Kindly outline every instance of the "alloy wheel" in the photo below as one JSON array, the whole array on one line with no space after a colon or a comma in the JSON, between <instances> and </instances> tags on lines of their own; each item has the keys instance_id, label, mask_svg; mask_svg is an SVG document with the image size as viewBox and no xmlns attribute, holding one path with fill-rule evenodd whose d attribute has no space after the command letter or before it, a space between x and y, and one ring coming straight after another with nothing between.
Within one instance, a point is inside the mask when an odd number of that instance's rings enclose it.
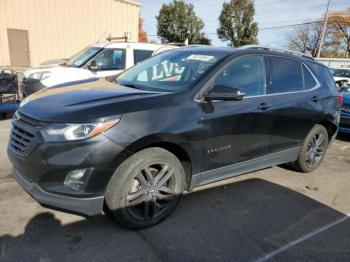
<instances>
[{"instance_id":1,"label":"alloy wheel","mask_svg":"<svg viewBox=\"0 0 350 262\"><path fill-rule=\"evenodd\" d=\"M127 194L127 208L130 215L139 220L151 220L159 216L167 210L173 200L175 200L177 196L176 189L176 182L174 170L168 164L162 163L149 165L143 168L135 175L130 184Z\"/></svg>"},{"instance_id":2,"label":"alloy wheel","mask_svg":"<svg viewBox=\"0 0 350 262\"><path fill-rule=\"evenodd\" d=\"M320 133L315 133L308 145L308 148L305 155L306 159L306 162L308 166L312 167L318 164L322 158L324 153L326 149L326 139L324 134Z\"/></svg>"}]
</instances>

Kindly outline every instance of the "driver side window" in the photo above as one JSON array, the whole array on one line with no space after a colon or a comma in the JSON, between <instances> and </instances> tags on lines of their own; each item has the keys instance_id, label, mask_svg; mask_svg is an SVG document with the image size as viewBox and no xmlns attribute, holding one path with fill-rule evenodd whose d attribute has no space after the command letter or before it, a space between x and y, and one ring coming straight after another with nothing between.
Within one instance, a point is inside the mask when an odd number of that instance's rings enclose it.
<instances>
[{"instance_id":1,"label":"driver side window","mask_svg":"<svg viewBox=\"0 0 350 262\"><path fill-rule=\"evenodd\" d=\"M124 49L106 49L106 50L95 58L96 64L98 66L99 70L121 70L125 69L125 53L126 53Z\"/></svg>"},{"instance_id":2,"label":"driver side window","mask_svg":"<svg viewBox=\"0 0 350 262\"><path fill-rule=\"evenodd\" d=\"M264 57L257 55L247 55L235 59L217 76L215 80L214 85L220 85L228 87L237 88L241 89L245 93L245 97L253 96L262 95L266 94L266 74Z\"/></svg>"}]
</instances>

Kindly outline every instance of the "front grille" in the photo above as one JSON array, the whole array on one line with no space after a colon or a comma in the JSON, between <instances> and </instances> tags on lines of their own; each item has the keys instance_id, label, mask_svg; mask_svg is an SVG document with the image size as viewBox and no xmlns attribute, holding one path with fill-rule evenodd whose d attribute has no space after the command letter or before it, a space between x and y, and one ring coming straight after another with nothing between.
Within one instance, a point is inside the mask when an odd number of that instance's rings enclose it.
<instances>
[{"instance_id":1,"label":"front grille","mask_svg":"<svg viewBox=\"0 0 350 262\"><path fill-rule=\"evenodd\" d=\"M10 138L9 144L9 148L16 153L22 156L29 154L34 148L37 143L37 138L36 134L41 124L37 121L27 117L17 112L14 117L13 122Z\"/></svg>"},{"instance_id":2,"label":"front grille","mask_svg":"<svg viewBox=\"0 0 350 262\"><path fill-rule=\"evenodd\" d=\"M14 124L12 128L11 138L11 142L10 140L11 145L18 153L23 154L29 149L34 139L34 135L17 126Z\"/></svg>"}]
</instances>

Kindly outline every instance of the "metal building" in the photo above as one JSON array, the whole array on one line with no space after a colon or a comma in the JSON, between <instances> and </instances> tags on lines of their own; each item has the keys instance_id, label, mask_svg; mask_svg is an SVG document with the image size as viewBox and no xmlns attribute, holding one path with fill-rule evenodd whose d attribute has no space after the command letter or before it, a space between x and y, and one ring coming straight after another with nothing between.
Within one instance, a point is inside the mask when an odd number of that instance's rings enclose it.
<instances>
[{"instance_id":1,"label":"metal building","mask_svg":"<svg viewBox=\"0 0 350 262\"><path fill-rule=\"evenodd\" d=\"M0 66L12 65L13 66L36 66L45 60L69 57L86 46L99 40L104 40L108 35L117 36L122 36L126 33L131 41L138 41L138 25L139 13L141 5L135 1L127 0L0 0Z\"/></svg>"}]
</instances>

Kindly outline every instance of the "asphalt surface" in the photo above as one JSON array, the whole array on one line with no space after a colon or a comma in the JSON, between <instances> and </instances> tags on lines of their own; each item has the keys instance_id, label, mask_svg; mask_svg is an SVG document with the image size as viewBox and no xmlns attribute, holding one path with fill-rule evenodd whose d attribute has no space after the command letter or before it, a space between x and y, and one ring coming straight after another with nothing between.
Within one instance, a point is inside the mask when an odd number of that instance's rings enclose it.
<instances>
[{"instance_id":1,"label":"asphalt surface","mask_svg":"<svg viewBox=\"0 0 350 262\"><path fill-rule=\"evenodd\" d=\"M204 187L190 194L185 195L175 211L168 219L153 228L137 231L126 230L113 223L108 217L102 215L90 218L86 218L47 209L40 206L17 185L11 177L12 168L7 158L6 149L10 125L10 120L2 120L0 127L0 261L38 261L42 262L57 261L284 261L350 261L350 210L350 137L339 137L330 148L324 162L320 168L311 174L303 174L281 167L274 167L214 184L211 188Z\"/></svg>"}]
</instances>

